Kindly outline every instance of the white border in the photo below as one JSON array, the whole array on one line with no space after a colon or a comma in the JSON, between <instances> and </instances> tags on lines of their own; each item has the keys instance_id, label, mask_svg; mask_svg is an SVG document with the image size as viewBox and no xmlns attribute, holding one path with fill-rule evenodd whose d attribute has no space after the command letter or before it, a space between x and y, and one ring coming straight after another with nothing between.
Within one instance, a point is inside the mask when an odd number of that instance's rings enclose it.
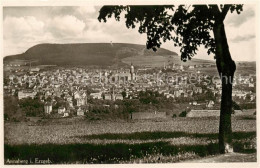
<instances>
[{"instance_id":1,"label":"white border","mask_svg":"<svg viewBox=\"0 0 260 168\"><path fill-rule=\"evenodd\" d=\"M253 4L257 6L256 11L256 20L259 21L259 16L260 4L259 0L217 0L213 2L212 0L160 0L162 1L154 0L131 0L104 0L100 1L90 0L34 0L2 0L0 3L0 14L1 18L0 20L1 26L0 30L1 34L0 43L0 53L2 57L0 60L0 67L1 71L0 80L0 97L0 107L1 111L0 118L1 123L0 130L1 135L0 156L0 167L6 167L10 168L17 167L25 168L30 167L63 167L67 168L76 167L112 167L134 167L139 168L148 167L152 168L159 167L173 167L190 168L213 167L220 168L218 167L231 168L246 168L248 167L253 168L260 167L259 161L260 159L259 137L260 133L259 128L259 111L260 99L258 99L260 95L259 89L260 79L260 58L258 57L260 53L258 47L256 47L256 54L257 62L256 60L257 91L257 142L257 162L253 163L183 163L161 164L113 164L105 165L107 164L93 165L42 165L4 165L4 156L3 154L4 150L3 145L4 140L4 136L3 111L3 7L8 6L82 6L86 6L90 4L99 6L104 5L153 5L172 4L176 5L181 4L216 4L227 3L231 4L234 3ZM259 39L260 21L256 23L256 46L259 46Z\"/></svg>"}]
</instances>

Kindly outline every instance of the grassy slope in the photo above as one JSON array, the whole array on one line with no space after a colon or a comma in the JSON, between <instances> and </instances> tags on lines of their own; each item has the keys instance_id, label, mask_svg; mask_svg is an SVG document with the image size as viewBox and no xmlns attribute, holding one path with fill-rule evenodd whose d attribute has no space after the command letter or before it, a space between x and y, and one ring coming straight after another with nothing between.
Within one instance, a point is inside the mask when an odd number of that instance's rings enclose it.
<instances>
[{"instance_id":1,"label":"grassy slope","mask_svg":"<svg viewBox=\"0 0 260 168\"><path fill-rule=\"evenodd\" d=\"M178 55L171 51L164 49L159 49L156 53L152 51L145 49L144 45L131 44L115 43L112 45L109 43L83 43L81 44L40 44L30 48L24 53L19 55L9 56L4 58L4 61L10 61L16 59L34 60L38 60L38 64L46 64L69 65L101 65L105 66L107 65L111 65L115 63L117 58L119 61L123 58L139 55L145 56L162 55Z\"/></svg>"},{"instance_id":2,"label":"grassy slope","mask_svg":"<svg viewBox=\"0 0 260 168\"><path fill-rule=\"evenodd\" d=\"M90 65L109 66L114 65L117 60L119 65L122 65L124 63L129 65L132 61L136 65L149 65L159 67L163 66L165 62L165 65L173 63L186 66L192 65L205 64L215 64L214 61L203 60L194 58L186 62L182 62L179 56L174 52L161 48L156 52L146 49L145 45L134 44L120 43L115 43L112 45L109 43L81 43L77 44L39 44L30 48L24 53L5 57L4 62L14 61L17 62L23 62L23 60L34 60L37 64L58 65ZM244 69L252 69L253 72L249 71L254 74L255 68L255 62L246 62L238 63L237 61L238 72L244 71ZM217 72L215 68L214 67L214 72Z\"/></svg>"}]
</instances>

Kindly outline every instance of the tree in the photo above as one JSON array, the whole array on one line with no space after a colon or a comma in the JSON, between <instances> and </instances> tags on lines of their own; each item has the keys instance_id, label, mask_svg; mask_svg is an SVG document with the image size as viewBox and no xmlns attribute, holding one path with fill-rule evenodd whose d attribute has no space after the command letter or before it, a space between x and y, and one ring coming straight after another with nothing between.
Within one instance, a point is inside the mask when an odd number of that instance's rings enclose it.
<instances>
[{"instance_id":1,"label":"tree","mask_svg":"<svg viewBox=\"0 0 260 168\"><path fill-rule=\"evenodd\" d=\"M219 149L220 153L225 153L232 144L231 114L232 112L232 85L234 74L236 67L235 62L233 61L230 53L225 31L224 22L226 16L229 12L233 13L235 11L239 14L243 9L243 5L240 4L230 5L181 5L175 6L171 5L165 6L103 6L100 10L98 20L106 22L108 18L114 17L118 22L122 16L126 19L125 23L127 28L134 28L139 25L138 32L147 34L147 41L146 43L147 49L152 49L155 51L161 46L162 42L172 41L174 45L180 47L181 56L181 60L186 61L191 59L195 55L200 45L206 46L208 54L215 53L215 57L217 69L222 81L222 91L219 130ZM121 15L124 11L125 15L122 15Z\"/></svg>"},{"instance_id":2,"label":"tree","mask_svg":"<svg viewBox=\"0 0 260 168\"><path fill-rule=\"evenodd\" d=\"M121 93L124 100L125 99L127 94L126 95L126 91L122 91Z\"/></svg>"},{"instance_id":3,"label":"tree","mask_svg":"<svg viewBox=\"0 0 260 168\"><path fill-rule=\"evenodd\" d=\"M186 117L187 113L187 111L182 111L179 115L179 117Z\"/></svg>"}]
</instances>

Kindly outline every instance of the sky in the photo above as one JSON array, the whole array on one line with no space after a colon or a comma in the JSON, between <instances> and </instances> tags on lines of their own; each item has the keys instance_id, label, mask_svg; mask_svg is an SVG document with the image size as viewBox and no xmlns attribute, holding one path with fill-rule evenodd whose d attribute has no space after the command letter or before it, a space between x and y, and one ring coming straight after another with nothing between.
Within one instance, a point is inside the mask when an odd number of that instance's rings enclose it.
<instances>
[{"instance_id":1,"label":"sky","mask_svg":"<svg viewBox=\"0 0 260 168\"><path fill-rule=\"evenodd\" d=\"M3 30L4 42L3 46L4 52L4 56L22 53L34 45L42 43L110 43L111 41L114 43L123 43L146 44L146 35L138 33L138 29L127 29L123 17L119 23L114 18L108 19L107 23L99 22L97 18L99 14L100 6L87 6L45 7L4 7L3 12ZM236 61L256 61L256 13L255 15L256 9L254 5L244 5L244 10L239 16L235 12L228 14L225 20L225 25L226 33L232 58ZM213 60L214 56L208 54L202 45L194 58ZM169 41L170 42L163 43L161 47L176 52L180 55L179 48L174 47L173 43Z\"/></svg>"}]
</instances>

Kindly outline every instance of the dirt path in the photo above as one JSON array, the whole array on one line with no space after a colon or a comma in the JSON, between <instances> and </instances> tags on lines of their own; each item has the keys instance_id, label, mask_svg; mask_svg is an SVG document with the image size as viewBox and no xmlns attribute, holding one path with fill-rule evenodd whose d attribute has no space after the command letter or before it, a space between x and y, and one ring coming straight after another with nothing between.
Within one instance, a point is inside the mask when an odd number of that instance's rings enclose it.
<instances>
[{"instance_id":1,"label":"dirt path","mask_svg":"<svg viewBox=\"0 0 260 168\"><path fill-rule=\"evenodd\" d=\"M194 163L213 163L234 162L256 162L257 160L257 158L256 153L250 154L234 153L227 153L229 154L219 155L213 156L200 159L194 160L185 161L185 162Z\"/></svg>"}]
</instances>

